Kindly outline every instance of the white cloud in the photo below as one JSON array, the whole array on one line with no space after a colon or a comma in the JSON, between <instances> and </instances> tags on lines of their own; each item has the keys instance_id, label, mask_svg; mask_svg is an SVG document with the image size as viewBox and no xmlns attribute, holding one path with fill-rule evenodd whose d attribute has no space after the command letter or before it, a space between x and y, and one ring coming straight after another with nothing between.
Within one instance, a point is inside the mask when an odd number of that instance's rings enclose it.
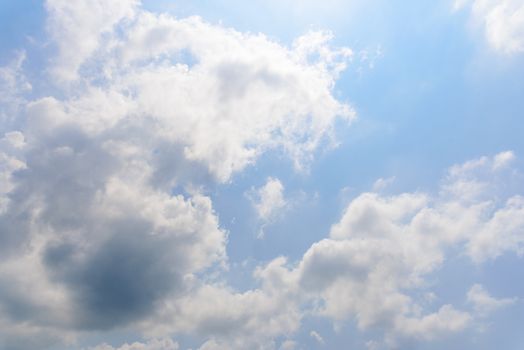
<instances>
[{"instance_id":1,"label":"white cloud","mask_svg":"<svg viewBox=\"0 0 524 350\"><path fill-rule=\"evenodd\" d=\"M264 185L257 189L253 189L245 194L250 199L262 226L261 230L259 234L259 238L263 237L264 231L264 227L277 219L287 207L288 203L284 196L284 185L279 181L281 180L269 177Z\"/></svg>"},{"instance_id":2,"label":"white cloud","mask_svg":"<svg viewBox=\"0 0 524 350\"><path fill-rule=\"evenodd\" d=\"M279 180L271 177L267 179L267 183L256 191L256 198L253 198L253 203L258 215L262 220L267 221L273 218L278 212L286 206L286 201L284 198L284 187Z\"/></svg>"},{"instance_id":3,"label":"white cloud","mask_svg":"<svg viewBox=\"0 0 524 350\"><path fill-rule=\"evenodd\" d=\"M445 247L464 244L469 255L478 263L509 251L523 250L524 200L516 195L501 203L492 198L492 177L506 170L514 156L510 151L452 167L438 195L408 193L392 196L364 193L351 202L326 238L313 244L295 265L280 257L256 269L254 275L259 287L239 292L209 273L227 267L226 232L221 228L210 198L196 188L204 188L210 181L227 182L267 151L283 151L299 169L306 166L320 147L333 145L334 123L341 118L348 123L355 116L350 107L333 97L335 81L352 53L348 48L333 49L329 44L330 33L311 32L287 47L265 37L210 24L198 18L177 19L144 11L133 1L121 0L114 2L48 0L48 35L56 51L47 68L56 86L53 95L30 96L31 79L23 74L23 55L7 68L0 69L2 116L17 119L2 130L0 158L0 335L11 343L0 344L7 348L21 338L32 339L25 348L33 348L41 340L51 347L54 341L72 342L79 332L128 328L153 336L169 336L175 333L191 334L202 341L201 349L273 349L299 329L303 316L312 313L338 321L354 318L361 329L376 327L395 337L431 338L466 328L471 316L446 304L434 312L426 310L409 292L421 288L425 277L444 263ZM259 191L255 205L262 220L271 220L287 203L281 181L271 178ZM168 339L122 345L119 350L178 348L175 342ZM189 195L175 195L175 188L183 188ZM94 349L113 349L106 344Z\"/></svg>"},{"instance_id":4,"label":"white cloud","mask_svg":"<svg viewBox=\"0 0 524 350\"><path fill-rule=\"evenodd\" d=\"M71 109L60 122L77 124L91 133L105 131L112 126L129 129L138 128L149 134L141 139L156 142L149 147L176 145L185 160L202 164L219 180L227 182L232 174L253 163L260 154L271 149L281 149L291 157L297 168L303 167L312 157L314 151L322 144L332 142L334 120L340 117L351 120L355 114L348 105L339 102L332 95L335 80L345 65L350 53L349 48L334 49L329 46L330 33L312 32L297 39L291 47L282 46L261 35L246 34L207 23L198 18L176 19L167 15L157 15L134 8L133 1L121 1L115 4L117 10L104 9L101 2L93 5L95 10L115 14L109 17L101 16L94 22L72 28L66 24L74 21L77 16L84 17L86 3L50 1L47 6L51 16L50 33L57 45L64 48L55 59L60 62L64 60L61 53L75 55L75 59L66 59L73 67L60 64L60 69L73 80L72 70L79 75L77 81L91 82L102 81L101 86L92 85L71 94L80 97L56 102L58 109ZM110 31L123 16L130 17L121 26L119 35ZM100 43L100 31L114 33L109 43ZM88 49L69 50L70 41L78 45L93 47ZM84 43L78 31L88 31L90 40ZM96 57L87 61L87 52L96 51Z\"/></svg>"},{"instance_id":5,"label":"white cloud","mask_svg":"<svg viewBox=\"0 0 524 350\"><path fill-rule=\"evenodd\" d=\"M246 35L221 28L211 26L195 18L180 20L143 15L139 21L145 21L140 28L145 34L130 32L128 45L122 47L120 55L132 63L150 59L174 52L188 51L195 63L189 66L181 64L167 67L163 64L136 69L123 80L127 87L140 92L137 100L139 109L156 119L162 128L157 136L169 140L176 140L184 146L184 154L188 159L204 163L214 175L223 181L255 160L258 155L266 150L279 147L291 156L297 167L301 166L331 131L336 115L351 118L352 112L348 107L337 102L330 94L338 68L331 68L331 61L342 56L326 46L327 41L317 42L316 52L329 52L324 56L320 55L319 61L311 62L307 59L310 53L299 42L290 50L274 43L261 36ZM156 34L166 39L152 42L173 43L167 46L156 45L144 51L140 36Z\"/></svg>"},{"instance_id":6,"label":"white cloud","mask_svg":"<svg viewBox=\"0 0 524 350\"><path fill-rule=\"evenodd\" d=\"M301 318L295 303L287 304L287 293L275 299L276 292L270 288L239 293L211 283L207 272L227 267L226 232L221 229L210 199L199 191L212 181L228 182L233 175L256 161L260 154L272 150L286 153L298 169L307 165L319 147L333 145L333 127L339 118L349 121L355 116L350 107L333 97L334 83L352 53L348 48L334 49L329 46L330 33L310 32L288 48L261 35L244 33L208 23L198 18L177 19L168 15L158 15L142 10L136 0L100 1L77 1L47 0L47 34L53 56L43 59L52 89L30 90L33 77L24 75L25 54L20 54L11 64L0 69L0 109L3 127L0 154L0 251L0 319L5 339L15 339L17 334L33 334L37 339L68 340L80 331L99 330L128 327L149 333L196 332L209 339L204 348L214 344L239 348L267 346L280 334L295 331ZM271 220L285 205L282 183L272 178L261 191L258 206L262 220ZM157 345L135 343L118 349L152 348ZM172 194L176 185L186 190L187 196ZM209 302L222 297L225 308ZM163 314L160 310L171 310L173 314ZM277 315L268 323L266 317Z\"/></svg>"},{"instance_id":7,"label":"white cloud","mask_svg":"<svg viewBox=\"0 0 524 350\"><path fill-rule=\"evenodd\" d=\"M375 181L372 188L373 192L378 192L382 190L383 190L389 186L395 181L395 177L393 176L394 177L384 178L380 178Z\"/></svg>"},{"instance_id":8,"label":"white cloud","mask_svg":"<svg viewBox=\"0 0 524 350\"><path fill-rule=\"evenodd\" d=\"M494 170L498 170L500 168L507 166L516 158L515 154L511 151L506 151L500 153L496 155L493 161L493 166L492 166Z\"/></svg>"},{"instance_id":9,"label":"white cloud","mask_svg":"<svg viewBox=\"0 0 524 350\"><path fill-rule=\"evenodd\" d=\"M474 284L470 289L467 294L467 301L472 304L475 311L479 315L484 317L497 310L508 306L513 304L518 300L515 298L507 298L497 299L493 297L484 289L482 285L478 284Z\"/></svg>"},{"instance_id":10,"label":"white cloud","mask_svg":"<svg viewBox=\"0 0 524 350\"><path fill-rule=\"evenodd\" d=\"M434 311L428 309L428 292L418 293L427 289L427 277L445 263L446 253L449 247L464 247L473 260L479 263L496 256L489 252L476 253L470 248L476 245L478 232L490 232L497 216L509 210L506 203L489 202L488 197L503 171L511 170L493 166L501 155L482 158L451 167L438 194L408 193L392 196L383 196L373 193L366 193L356 198L348 205L339 222L333 225L329 237L313 244L296 264L291 264L282 256L256 269L254 276L260 283L260 288L241 292L233 291L223 285L196 285L191 293L182 298L166 301L153 317L143 322L141 327L157 337L171 332L197 334L207 339L200 349L236 349L251 348L272 349L276 347L275 337L291 335L298 330L303 316L311 314L327 317L337 323L354 318L360 329L381 329L385 334L385 347L393 347L407 338L429 341L465 330L479 314L480 306L474 306L475 314L457 309L452 305L444 304ZM480 181L484 182L483 192L459 191L453 182ZM475 288L469 294L470 302L486 307L493 302ZM506 232L503 228L493 236L492 245L504 240ZM501 251L518 251L518 241L511 240ZM504 220L518 226L521 214L514 213ZM463 193L471 193L467 198L463 198ZM432 296L431 309L436 301Z\"/></svg>"},{"instance_id":11,"label":"white cloud","mask_svg":"<svg viewBox=\"0 0 524 350\"><path fill-rule=\"evenodd\" d=\"M178 344L169 338L163 339L154 339L150 340L145 343L137 342L130 344L125 344L117 348L111 346L106 344L102 344L88 349L89 350L178 350L179 348Z\"/></svg>"},{"instance_id":12,"label":"white cloud","mask_svg":"<svg viewBox=\"0 0 524 350\"><path fill-rule=\"evenodd\" d=\"M453 11L458 11L469 5L473 1L471 0L455 0L453 1L453 5L452 7Z\"/></svg>"},{"instance_id":13,"label":"white cloud","mask_svg":"<svg viewBox=\"0 0 524 350\"><path fill-rule=\"evenodd\" d=\"M313 331L310 332L310 337L312 337L316 342L320 344L324 344L324 340L320 335L319 333L313 330Z\"/></svg>"},{"instance_id":14,"label":"white cloud","mask_svg":"<svg viewBox=\"0 0 524 350\"><path fill-rule=\"evenodd\" d=\"M292 340L285 340L281 345L279 349L282 350L293 350L297 348L297 342Z\"/></svg>"},{"instance_id":15,"label":"white cloud","mask_svg":"<svg viewBox=\"0 0 524 350\"><path fill-rule=\"evenodd\" d=\"M0 134L11 131L13 128L17 128L17 122L16 118L23 108L26 102L24 95L32 91L32 86L24 74L24 63L26 59L26 54L23 50L15 53L15 57L6 65L0 67Z\"/></svg>"},{"instance_id":16,"label":"white cloud","mask_svg":"<svg viewBox=\"0 0 524 350\"><path fill-rule=\"evenodd\" d=\"M437 194L407 193L386 197L375 193L362 194L349 203L339 222L333 225L329 237L313 244L295 266L290 266L280 257L256 274L264 281L264 290L288 291L288 300L301 304L313 301L313 312L339 322L354 318L360 329L379 328L385 331L390 345L404 338L430 340L461 331L470 326L473 315L445 303L436 311L424 312L428 304L427 292L416 298L410 292L426 288L426 277L445 263L446 253L449 247L464 247L472 260L478 263L508 251L519 252L523 243L524 222L519 197L511 197L505 202L493 196L498 185L506 185L503 171L512 171L494 165L509 152L505 152L491 157L484 157L451 167Z\"/></svg>"},{"instance_id":17,"label":"white cloud","mask_svg":"<svg viewBox=\"0 0 524 350\"><path fill-rule=\"evenodd\" d=\"M485 36L489 44L494 50L507 54L512 54L524 52L524 4L519 0L456 0L454 3L454 11L458 10L464 7L471 7L471 11L473 20L477 26L481 26L484 30Z\"/></svg>"},{"instance_id":18,"label":"white cloud","mask_svg":"<svg viewBox=\"0 0 524 350\"><path fill-rule=\"evenodd\" d=\"M47 29L50 36L58 51L51 67L52 74L62 82L70 81L78 78L78 69L99 47L103 34L111 34L113 27L120 21L126 18L130 19L134 15L134 10L139 0L127 0L105 1L101 0L87 1L46 0L46 8L48 12Z\"/></svg>"},{"instance_id":19,"label":"white cloud","mask_svg":"<svg viewBox=\"0 0 524 350\"><path fill-rule=\"evenodd\" d=\"M440 337L449 333L454 333L464 330L469 324L471 320L471 316L466 312L456 310L450 305L444 305L436 312L425 316L421 318L409 318L401 319L396 325L396 331L402 335L430 340Z\"/></svg>"},{"instance_id":20,"label":"white cloud","mask_svg":"<svg viewBox=\"0 0 524 350\"><path fill-rule=\"evenodd\" d=\"M142 325L153 334L161 334L173 332L196 334L207 340L200 349L245 349L249 348L264 349L273 349L275 345L275 339L282 335L290 335L300 327L301 313L298 307L298 301L293 301L293 292L271 288L252 289L242 293L233 291L222 285L205 285L197 288L190 294L183 298L166 303L163 307L151 321Z\"/></svg>"}]
</instances>

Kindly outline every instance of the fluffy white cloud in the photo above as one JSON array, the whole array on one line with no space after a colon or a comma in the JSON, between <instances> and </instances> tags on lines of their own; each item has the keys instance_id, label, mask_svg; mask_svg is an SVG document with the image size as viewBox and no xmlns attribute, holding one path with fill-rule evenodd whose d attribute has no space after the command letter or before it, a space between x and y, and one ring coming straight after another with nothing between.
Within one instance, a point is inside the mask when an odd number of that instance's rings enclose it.
<instances>
[{"instance_id":1,"label":"fluffy white cloud","mask_svg":"<svg viewBox=\"0 0 524 350\"><path fill-rule=\"evenodd\" d=\"M46 0L45 5L48 12L47 29L50 37L57 50L57 54L51 67L51 73L62 82L66 82L79 78L78 71L80 67L99 47L103 34L110 35L115 25L123 19L129 19L133 16L135 7L139 4L139 0L127 0L105 1L101 0L87 1Z\"/></svg>"},{"instance_id":2,"label":"fluffy white cloud","mask_svg":"<svg viewBox=\"0 0 524 350\"><path fill-rule=\"evenodd\" d=\"M282 209L286 206L286 201L284 198L284 187L280 181L280 180L272 178L268 178L266 184L256 190L252 197L254 207L255 207L258 217L264 221L270 220Z\"/></svg>"},{"instance_id":3,"label":"fluffy white cloud","mask_svg":"<svg viewBox=\"0 0 524 350\"><path fill-rule=\"evenodd\" d=\"M139 111L155 119L161 128L156 136L168 140L176 140L183 145L184 154L188 159L204 163L214 175L223 181L255 160L258 155L268 149L280 147L290 155L299 168L324 138L330 135L335 116L353 117L348 107L337 102L330 93L339 67L332 61L344 55L328 49L326 37L313 48L304 48L299 40L291 50L278 45L259 35L245 35L209 25L196 18L183 20L145 15L139 19L140 33L130 31L129 44L116 51L124 62L139 63L159 57L160 63L153 65L139 66L122 81L126 89L139 92L137 100ZM165 64L160 58L171 52L187 52L189 62L182 62L175 66ZM141 37L162 36L163 40L146 41L151 47L144 51ZM309 57L326 50L330 55L318 55L319 61L311 62Z\"/></svg>"},{"instance_id":4,"label":"fluffy white cloud","mask_svg":"<svg viewBox=\"0 0 524 350\"><path fill-rule=\"evenodd\" d=\"M354 318L361 329L377 327L390 336L429 339L466 328L472 316L445 303L436 311L428 311L410 292L423 288L425 277L443 264L447 247L464 245L468 255L478 264L509 251L521 252L524 242L524 200L518 195L495 201L494 179L505 172L514 156L510 151L455 166L450 170L437 195L408 193L392 196L364 193L353 200L325 239L313 244L294 265L281 256L254 272L259 287L236 292L213 273L227 267L227 234L220 226L211 201L202 189L211 182L228 182L266 151L283 151L299 169L308 164L319 147L332 145L334 126L339 117L348 122L355 116L350 107L333 97L334 83L352 53L348 48L332 49L329 33L314 32L297 39L289 48L258 34L245 34L195 18L179 19L142 10L135 1L69 1L49 0L47 30L55 53L48 67L54 88L29 93L31 78L23 76L23 54L11 65L0 70L0 100L3 125L0 154L0 332L4 348L34 348L58 341L72 342L79 331L106 331L126 327L153 336L170 336L181 333L194 335L202 341L201 349L261 349L290 348L297 344L288 340L298 329L305 314L323 315L337 322ZM271 178L259 190L255 204L261 219L269 220L287 204L281 182ZM168 339L120 346L119 350L178 348ZM113 349L106 344L94 349Z\"/></svg>"},{"instance_id":5,"label":"fluffy white cloud","mask_svg":"<svg viewBox=\"0 0 524 350\"><path fill-rule=\"evenodd\" d=\"M524 52L524 4L519 0L455 0L453 9L457 10L467 6L471 8L473 19L477 24L483 27L487 41L496 50L508 54L519 53Z\"/></svg>"},{"instance_id":6,"label":"fluffy white cloud","mask_svg":"<svg viewBox=\"0 0 524 350\"><path fill-rule=\"evenodd\" d=\"M466 328L471 320L471 316L467 312L457 311L450 305L443 305L437 312L424 316L421 318L406 318L397 323L395 330L403 336L407 336L431 340L442 336L452 332L457 332Z\"/></svg>"},{"instance_id":7,"label":"fluffy white cloud","mask_svg":"<svg viewBox=\"0 0 524 350\"><path fill-rule=\"evenodd\" d=\"M487 316L491 313L501 308L514 304L518 300L515 298L506 298L498 299L493 297L485 290L483 286L479 284L474 284L470 289L467 294L467 301L472 304L475 311L477 313L481 316Z\"/></svg>"},{"instance_id":8,"label":"fluffy white cloud","mask_svg":"<svg viewBox=\"0 0 524 350\"><path fill-rule=\"evenodd\" d=\"M280 180L269 177L264 185L257 189L253 189L245 194L250 199L262 226L259 233L258 237L261 238L264 236L264 227L273 222L281 215L288 205L288 203L284 196L284 187Z\"/></svg>"},{"instance_id":9,"label":"fluffy white cloud","mask_svg":"<svg viewBox=\"0 0 524 350\"><path fill-rule=\"evenodd\" d=\"M114 14L106 18L102 15L95 21L104 21L104 25L88 22L86 28L93 27L86 45L77 31L89 31L81 26L67 26L78 16L84 17L86 3L51 1L46 6L50 9L50 31L55 43L64 47L55 60L62 61L62 51L75 57L66 61L75 67L59 66L80 75L75 82L102 82L74 89L70 99L58 101L49 99L42 101L58 110L70 110L75 113L63 114L45 122L76 123L90 133L107 133L108 127L114 126L128 130L138 129L145 135L135 141L148 142L148 148L177 148L181 158L205 166L218 180L227 181L233 173L254 162L258 155L270 149L280 148L290 155L297 168L304 165L318 146L331 139L335 119L340 117L350 120L355 116L350 107L337 101L332 94L335 80L352 52L347 49L332 49L328 44L331 36L325 33L312 32L296 40L290 48L278 44L261 35L246 34L206 23L198 18L176 19L166 15L157 15L136 9L133 1L116 2L117 10L103 9L102 3L94 3L94 9ZM69 50L69 41L94 48ZM101 31L110 33L112 38L100 43L98 39ZM118 20L118 31L110 32Z\"/></svg>"},{"instance_id":10,"label":"fluffy white cloud","mask_svg":"<svg viewBox=\"0 0 524 350\"><path fill-rule=\"evenodd\" d=\"M275 339L283 335L289 335L298 330L302 316L297 302L293 300L294 291L278 290L274 286L251 290L242 293L233 291L222 285L205 285L196 289L185 297L165 304L153 319L142 326L154 334L164 334L172 332L178 332L196 334L208 339L200 349L271 349L275 348Z\"/></svg>"},{"instance_id":11,"label":"fluffy white cloud","mask_svg":"<svg viewBox=\"0 0 524 350\"><path fill-rule=\"evenodd\" d=\"M390 344L405 337L429 340L463 330L471 324L473 315L445 303L436 311L425 312L426 298L415 298L412 292L426 288L426 277L445 263L446 254L450 247L463 247L472 260L479 263L508 251L520 253L524 236L523 214L519 197L501 198L497 186L509 185L505 174L514 172L502 165L515 157L512 152L504 152L492 157L484 157L451 167L436 195L420 193L407 193L391 196L384 196L374 193L365 193L354 199L347 207L340 221L332 226L329 237L313 244L295 266L290 266L280 257L256 274L262 279L265 290L287 291L289 303L315 305L312 311L338 322L354 318L361 329L378 328L384 331Z\"/></svg>"},{"instance_id":12,"label":"fluffy white cloud","mask_svg":"<svg viewBox=\"0 0 524 350\"><path fill-rule=\"evenodd\" d=\"M24 53L0 71L0 109L2 124L0 147L0 318L2 347L34 347L17 341L23 333L43 345L57 340L72 341L77 331L101 330L129 327L149 333L187 332L205 335L207 349L214 344L239 348L270 346L274 337L298 328L300 316L295 303L285 304L287 293L275 299L276 292L269 288L239 293L212 283L211 270L227 268L226 232L221 229L209 197L200 189L213 181L226 182L268 150L284 151L298 168L308 164L317 148L331 145L334 123L339 117L349 121L355 116L351 108L333 97L334 83L352 53L349 49L331 49L329 33L309 33L287 48L259 34L247 34L207 23L198 18L179 19L143 11L136 0L100 1L74 1L50 0L46 2L48 39L53 56L44 58L49 81L38 81L38 91L31 91L32 76L24 76ZM261 202L264 219L283 204L282 185L276 180L269 184ZM152 343L125 345L119 349L154 349L166 344ZM174 189L183 188L185 195L177 195ZM214 305L217 298L224 301L224 305Z\"/></svg>"}]
</instances>

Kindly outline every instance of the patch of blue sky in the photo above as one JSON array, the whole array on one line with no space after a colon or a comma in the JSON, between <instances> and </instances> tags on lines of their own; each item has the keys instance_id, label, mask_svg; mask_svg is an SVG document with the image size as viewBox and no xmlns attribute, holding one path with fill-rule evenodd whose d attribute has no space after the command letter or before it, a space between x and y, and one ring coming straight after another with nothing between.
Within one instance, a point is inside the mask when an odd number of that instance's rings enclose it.
<instances>
[{"instance_id":1,"label":"patch of blue sky","mask_svg":"<svg viewBox=\"0 0 524 350\"><path fill-rule=\"evenodd\" d=\"M14 51L25 48L37 38L41 38L44 25L45 13L42 1L36 0L22 0L18 1L3 1L0 5L0 63L4 64L10 61Z\"/></svg>"}]
</instances>

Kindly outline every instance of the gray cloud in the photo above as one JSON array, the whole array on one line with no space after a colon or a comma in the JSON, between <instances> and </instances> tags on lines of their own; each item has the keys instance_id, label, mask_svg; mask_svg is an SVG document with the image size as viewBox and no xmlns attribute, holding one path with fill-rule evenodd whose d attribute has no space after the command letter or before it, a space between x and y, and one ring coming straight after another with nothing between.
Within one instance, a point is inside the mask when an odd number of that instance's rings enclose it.
<instances>
[{"instance_id":1,"label":"gray cloud","mask_svg":"<svg viewBox=\"0 0 524 350\"><path fill-rule=\"evenodd\" d=\"M155 302L182 287L182 278L177 270L177 251L171 247L177 243L149 235L150 228L142 223L131 220L117 227L119 231L93 249L86 252L76 252L77 247L65 244L48 247L44 253L45 264L54 281L64 284L72 291L72 297L77 305L77 327L91 329L108 329L126 324L148 315L155 308Z\"/></svg>"},{"instance_id":2,"label":"gray cloud","mask_svg":"<svg viewBox=\"0 0 524 350\"><path fill-rule=\"evenodd\" d=\"M333 96L333 83L351 53L348 49L331 49L328 34L309 33L306 37L315 38L313 45L303 37L287 48L260 35L244 34L194 18L182 19L146 12L134 0L102 1L80 1L48 0L45 7L48 13L46 25L49 57L36 57L46 65L38 77L24 76L23 53L10 65L0 69L0 113L3 137L0 143L0 337L3 348L43 348L57 342L72 344L82 332L130 328L145 333L199 332L212 339L206 343L208 348L216 341L237 347L266 344L269 338L297 328L299 316L294 304L287 306L284 296L276 300L264 291L234 293L211 282L217 276L208 272L227 266L226 245L227 233L221 228L210 199L201 190L210 184L227 182L269 150L282 150L298 168L305 167L315 151L332 137L333 128L339 117L351 122L355 113ZM216 314L194 295L211 300L223 296L226 307ZM31 80L44 76L50 81L34 84L45 89L31 90ZM263 321L282 309L290 312L278 315L273 323L265 326ZM165 323L156 318L168 309ZM239 312L227 314L241 303ZM190 57L191 64L186 64L181 56ZM127 348L151 345L137 343ZM227 335L240 339L229 342Z\"/></svg>"}]
</instances>

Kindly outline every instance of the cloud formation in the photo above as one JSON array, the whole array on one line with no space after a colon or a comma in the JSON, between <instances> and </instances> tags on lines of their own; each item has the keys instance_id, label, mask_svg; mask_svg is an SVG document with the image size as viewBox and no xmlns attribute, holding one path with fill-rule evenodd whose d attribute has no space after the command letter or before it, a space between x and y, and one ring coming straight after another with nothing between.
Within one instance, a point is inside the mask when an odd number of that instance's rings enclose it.
<instances>
[{"instance_id":1,"label":"cloud formation","mask_svg":"<svg viewBox=\"0 0 524 350\"><path fill-rule=\"evenodd\" d=\"M481 264L508 251L520 254L523 236L522 208L514 208L518 195L502 200L499 186L509 184L514 173L508 163L516 157L510 152L503 152L491 157L483 157L453 166L449 169L436 194L415 192L388 196L375 193L364 193L350 202L339 221L332 226L328 237L313 244L299 261L291 263L285 257L280 257L256 269L254 276L260 283L260 288L239 293L219 285L199 287L184 300L171 304L170 309L164 309L153 322L158 333L175 329L207 335L210 339L201 349L276 348L275 338L279 335L289 336L299 329L302 319L309 313L332 320L335 325L353 318L361 330L380 329L385 335L383 346L393 348L406 339L430 341L466 330L482 308L508 302L495 300L475 286L465 297L473 309L461 309L447 303L427 308L428 279L445 264L448 256L455 250L466 253L474 264ZM434 293L429 293L434 303L437 298ZM221 305L208 302L221 299ZM161 321L171 320L166 326Z\"/></svg>"},{"instance_id":2,"label":"cloud formation","mask_svg":"<svg viewBox=\"0 0 524 350\"><path fill-rule=\"evenodd\" d=\"M464 7L471 8L472 17L475 24L483 28L486 39L490 46L495 50L505 54L514 54L524 52L524 6L520 0L455 0L454 5L454 10L458 10Z\"/></svg>"},{"instance_id":3,"label":"cloud formation","mask_svg":"<svg viewBox=\"0 0 524 350\"><path fill-rule=\"evenodd\" d=\"M284 198L284 187L280 180L269 177L267 180L266 184L255 191L252 200L258 216L262 221L269 221L282 209L286 206L286 201Z\"/></svg>"},{"instance_id":4,"label":"cloud formation","mask_svg":"<svg viewBox=\"0 0 524 350\"><path fill-rule=\"evenodd\" d=\"M479 315L484 317L497 310L514 304L518 300L515 298L506 298L498 299L493 297L486 291L482 285L478 284L474 284L470 289L467 294L467 301L472 304L474 309Z\"/></svg>"},{"instance_id":5,"label":"cloud formation","mask_svg":"<svg viewBox=\"0 0 524 350\"><path fill-rule=\"evenodd\" d=\"M178 350L179 348L177 343L170 339L154 339L145 343L135 342L131 344L125 344L117 348L111 346L106 344L99 345L95 347L86 350Z\"/></svg>"},{"instance_id":6,"label":"cloud formation","mask_svg":"<svg viewBox=\"0 0 524 350\"><path fill-rule=\"evenodd\" d=\"M450 167L436 195L417 192L388 196L371 193L363 193L350 202L338 223L332 226L329 237L313 244L296 264L290 265L285 258L279 258L257 271L257 276L262 279L264 288L288 300L287 305L296 304L298 308L308 305L317 305L310 311L339 323L354 318L360 329L382 329L386 335L386 344L392 346L406 337L429 341L468 328L474 316L470 311L458 309L449 304L443 304L435 311L425 311L425 300L413 297L427 288L426 278L444 266L449 251L458 248L464 251L474 263L480 264L507 252L521 253L524 229L522 200L520 196L511 196L505 199L500 198L500 184L509 185L514 174L508 166L515 156L510 152L503 152L492 157L483 157ZM468 295L469 300L487 300L475 288Z\"/></svg>"},{"instance_id":7,"label":"cloud formation","mask_svg":"<svg viewBox=\"0 0 524 350\"><path fill-rule=\"evenodd\" d=\"M43 57L45 82L23 70L26 61L33 59L21 51L9 65L0 68L0 272L0 347L8 349L46 348L62 343L76 347L79 335L95 331L130 330L152 340L121 345L117 350L178 349L178 344L170 338L181 334L196 337L201 349L290 349L298 346L292 338L307 316L323 317L336 324L353 319L360 330L377 329L390 347L406 338L430 340L466 329L477 314L509 302L490 297L480 286L474 286L466 296L474 312L445 302L429 309L416 294L427 290L426 279L444 264L451 248L462 251L477 265L509 252L521 254L524 246L524 198L499 190L516 156L510 151L451 166L436 193L409 192L390 196L372 192L355 197L323 239L313 243L296 262L282 256L254 268L252 287L236 291L221 274L228 268L227 232L221 225L207 188L228 183L267 151L286 155L298 170L306 167L320 148L334 146L334 128L338 121L349 123L355 116L352 108L334 97L335 82L353 54L349 48L332 48L330 32L310 32L287 47L260 34L243 33L193 17L182 19L143 10L137 1L80 1L48 0L46 31L50 56ZM257 192L254 202L259 218L268 223L286 204L283 183L271 177ZM518 37L514 29L497 31L496 40ZM508 46L513 53L521 48L514 39ZM101 344L94 350L114 350L111 345ZM389 182L382 180L376 187L377 191ZM310 336L328 342L314 331Z\"/></svg>"},{"instance_id":8,"label":"cloud formation","mask_svg":"<svg viewBox=\"0 0 524 350\"><path fill-rule=\"evenodd\" d=\"M280 180L275 178L269 177L264 185L257 189L253 188L245 194L251 202L256 212L257 217L260 222L261 226L258 236L258 238L263 238L264 234L264 227L272 223L280 217L282 217L285 210L289 205L288 201L284 195L284 187Z\"/></svg>"},{"instance_id":9,"label":"cloud formation","mask_svg":"<svg viewBox=\"0 0 524 350\"><path fill-rule=\"evenodd\" d=\"M313 32L286 47L259 34L247 34L205 22L197 17L182 19L145 12L136 1L71 1L50 0L45 3L48 56L41 58L46 81L38 81L38 89L32 90L32 79L41 79L23 70L26 60L39 60L20 53L12 63L0 69L2 136L0 143L0 320L0 348L32 348L30 338L42 346L58 341L73 342L79 331L122 329L128 327L152 333L160 327L152 322L158 313L175 305L176 324L173 330L201 331L213 335L229 327L223 319L212 320L211 310L191 302L223 295L233 309L240 302L240 315L258 319L278 306L266 294L255 292L239 295L205 283L208 272L227 268L226 243L228 234L221 228L210 198L203 193L210 184L231 181L232 176L254 162L265 151L285 152L298 169L307 165L319 147L331 145L335 120L352 120L353 110L333 97L334 82L351 55L350 49L329 47L330 34ZM251 332L262 332L271 338L283 330L279 325L268 325L266 331L247 325ZM156 348L163 345L135 343L121 349ZM284 314L282 322L296 324L293 316Z\"/></svg>"}]
</instances>

